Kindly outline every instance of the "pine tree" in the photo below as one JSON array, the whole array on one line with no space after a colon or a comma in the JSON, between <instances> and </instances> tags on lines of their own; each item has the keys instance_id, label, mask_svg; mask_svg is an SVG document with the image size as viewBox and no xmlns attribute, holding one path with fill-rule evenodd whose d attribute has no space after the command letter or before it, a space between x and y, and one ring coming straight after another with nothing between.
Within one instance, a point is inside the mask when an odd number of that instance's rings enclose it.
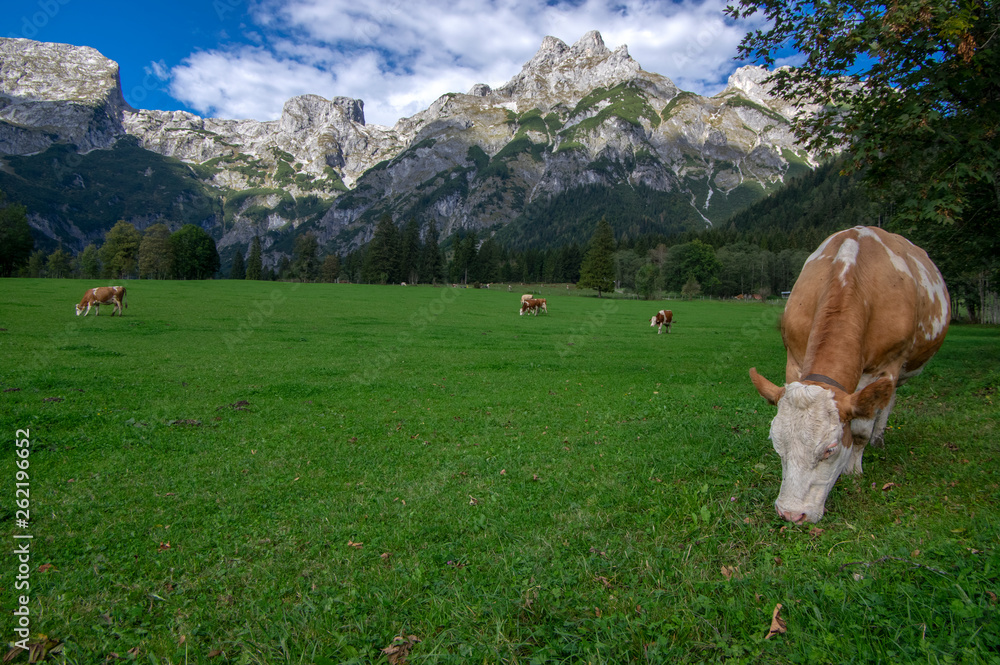
<instances>
[{"instance_id":1,"label":"pine tree","mask_svg":"<svg viewBox=\"0 0 1000 665\"><path fill-rule=\"evenodd\" d=\"M0 191L0 277L7 277L12 275L14 270L27 262L34 247L34 240L27 220L26 209L23 205L4 205L4 194Z\"/></svg>"},{"instance_id":2,"label":"pine tree","mask_svg":"<svg viewBox=\"0 0 1000 665\"><path fill-rule=\"evenodd\" d=\"M613 256L615 249L613 232L609 223L603 216L596 228L588 250L583 260L580 270L579 288L590 288L598 290L598 298L605 291L611 291L614 287L614 271Z\"/></svg>"},{"instance_id":3,"label":"pine tree","mask_svg":"<svg viewBox=\"0 0 1000 665\"><path fill-rule=\"evenodd\" d=\"M333 283L339 280L341 269L341 264L340 257L336 254L328 254L324 259L320 271L320 278L322 282L329 283Z\"/></svg>"},{"instance_id":4,"label":"pine tree","mask_svg":"<svg viewBox=\"0 0 1000 665\"><path fill-rule=\"evenodd\" d=\"M429 223L422 250L420 265L420 273L422 281L434 284L444 279L444 262L439 245L439 234L435 223L432 219Z\"/></svg>"},{"instance_id":5,"label":"pine tree","mask_svg":"<svg viewBox=\"0 0 1000 665\"><path fill-rule=\"evenodd\" d=\"M420 227L415 218L411 218L405 227L401 236L399 256L399 276L401 280L415 285L419 280L421 251L420 242Z\"/></svg>"},{"instance_id":6,"label":"pine tree","mask_svg":"<svg viewBox=\"0 0 1000 665\"><path fill-rule=\"evenodd\" d=\"M262 267L261 246L259 236L254 236L251 244L250 253L247 262L245 279L250 280L261 280L263 276L262 273Z\"/></svg>"},{"instance_id":7,"label":"pine tree","mask_svg":"<svg viewBox=\"0 0 1000 665\"><path fill-rule=\"evenodd\" d=\"M393 283L397 281L399 253L398 242L398 232L392 221L391 215L385 212L380 219L366 253L362 277L363 281L370 283L381 284Z\"/></svg>"},{"instance_id":8,"label":"pine tree","mask_svg":"<svg viewBox=\"0 0 1000 665\"><path fill-rule=\"evenodd\" d=\"M246 278L246 265L244 262L243 253L237 248L234 254L233 261L230 272L229 279L242 280Z\"/></svg>"},{"instance_id":9,"label":"pine tree","mask_svg":"<svg viewBox=\"0 0 1000 665\"><path fill-rule=\"evenodd\" d=\"M292 268L295 275L301 282L315 282L319 275L318 242L314 234L308 232L296 238L294 250L295 258Z\"/></svg>"},{"instance_id":10,"label":"pine tree","mask_svg":"<svg viewBox=\"0 0 1000 665\"><path fill-rule=\"evenodd\" d=\"M183 279L209 279L221 268L221 262L214 239L202 228L193 224L185 224L182 228L170 235L170 244L173 254L173 273L176 278Z\"/></svg>"},{"instance_id":11,"label":"pine tree","mask_svg":"<svg viewBox=\"0 0 1000 665\"><path fill-rule=\"evenodd\" d=\"M477 249L478 241L474 231L457 241L451 271L452 280L467 284L471 276L473 281L478 281L478 277L476 267Z\"/></svg>"}]
</instances>

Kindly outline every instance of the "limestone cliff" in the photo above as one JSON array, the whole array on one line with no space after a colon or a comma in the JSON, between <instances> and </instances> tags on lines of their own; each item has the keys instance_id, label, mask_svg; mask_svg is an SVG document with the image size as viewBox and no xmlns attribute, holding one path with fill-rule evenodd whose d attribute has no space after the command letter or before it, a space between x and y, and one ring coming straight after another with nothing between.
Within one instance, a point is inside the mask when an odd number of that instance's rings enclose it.
<instances>
[{"instance_id":1,"label":"limestone cliff","mask_svg":"<svg viewBox=\"0 0 1000 665\"><path fill-rule=\"evenodd\" d=\"M582 190L604 189L670 206L671 225L704 225L721 220L780 183L791 169L812 168L812 157L795 144L788 120L796 110L772 96L765 82L766 70L746 66L733 74L725 91L711 99L680 90L666 77L643 70L623 45L611 51L597 32L589 32L573 45L546 36L537 52L509 82L495 89L480 83L467 93L446 93L425 110L388 127L366 125L361 100L303 95L286 101L280 119L267 121L203 118L189 113L131 109L122 99L117 65L91 48L0 38L0 158L0 186L23 200L58 198L71 189L104 191L104 207L53 201L47 209L32 211L36 230L75 249L98 234L102 217L123 214L141 226L158 221L194 220L214 233L223 252L244 251L251 237L259 234L273 254L291 246L286 236L307 229L317 233L328 251L348 251L367 241L380 214L435 223L444 236L459 229L487 230L517 239L521 227L540 224L538 211ZM123 195L61 157L62 172L52 173L51 194L29 189L27 172L40 173L35 154L70 150L82 155L96 150L128 155L128 167L153 182L168 173L172 179L158 203L120 205ZM73 218L73 210L89 216L87 225ZM157 156L142 170L142 153ZM132 180L131 191L146 184Z\"/></svg>"}]
</instances>

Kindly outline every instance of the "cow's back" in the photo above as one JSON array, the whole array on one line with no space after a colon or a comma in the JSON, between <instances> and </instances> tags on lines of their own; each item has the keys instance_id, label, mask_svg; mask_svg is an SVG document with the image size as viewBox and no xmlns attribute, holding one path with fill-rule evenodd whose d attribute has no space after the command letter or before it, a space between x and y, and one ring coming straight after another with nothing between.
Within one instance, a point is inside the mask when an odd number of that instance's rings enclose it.
<instances>
[{"instance_id":1,"label":"cow's back","mask_svg":"<svg viewBox=\"0 0 1000 665\"><path fill-rule=\"evenodd\" d=\"M920 368L930 359L943 342L950 317L950 300L942 277L925 252L902 237L874 227L854 227L831 236L808 258L789 297L782 320L782 334L788 351L787 382L797 381L802 369L813 372L852 362L856 365L854 383L864 374L876 374L887 368L896 368L904 376Z\"/></svg>"}]
</instances>

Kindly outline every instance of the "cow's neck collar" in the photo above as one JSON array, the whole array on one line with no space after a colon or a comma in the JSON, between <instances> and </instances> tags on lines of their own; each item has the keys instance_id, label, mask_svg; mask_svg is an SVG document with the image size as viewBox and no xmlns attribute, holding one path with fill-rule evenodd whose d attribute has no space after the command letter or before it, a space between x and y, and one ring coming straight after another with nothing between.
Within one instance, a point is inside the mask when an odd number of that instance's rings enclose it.
<instances>
[{"instance_id":1,"label":"cow's neck collar","mask_svg":"<svg viewBox=\"0 0 1000 665\"><path fill-rule=\"evenodd\" d=\"M822 374L811 373L800 379L803 381L809 381L826 384L839 389L845 393L849 392L843 385L830 377Z\"/></svg>"}]
</instances>

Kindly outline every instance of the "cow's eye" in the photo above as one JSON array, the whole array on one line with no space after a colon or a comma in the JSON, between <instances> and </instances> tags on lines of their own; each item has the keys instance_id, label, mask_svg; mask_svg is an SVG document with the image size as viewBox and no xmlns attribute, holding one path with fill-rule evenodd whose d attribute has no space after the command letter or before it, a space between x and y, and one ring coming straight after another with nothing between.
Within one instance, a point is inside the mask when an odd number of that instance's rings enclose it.
<instances>
[{"instance_id":1,"label":"cow's eye","mask_svg":"<svg viewBox=\"0 0 1000 665\"><path fill-rule=\"evenodd\" d=\"M838 445L834 444L826 449L823 454L821 459L827 459L837 451Z\"/></svg>"}]
</instances>

